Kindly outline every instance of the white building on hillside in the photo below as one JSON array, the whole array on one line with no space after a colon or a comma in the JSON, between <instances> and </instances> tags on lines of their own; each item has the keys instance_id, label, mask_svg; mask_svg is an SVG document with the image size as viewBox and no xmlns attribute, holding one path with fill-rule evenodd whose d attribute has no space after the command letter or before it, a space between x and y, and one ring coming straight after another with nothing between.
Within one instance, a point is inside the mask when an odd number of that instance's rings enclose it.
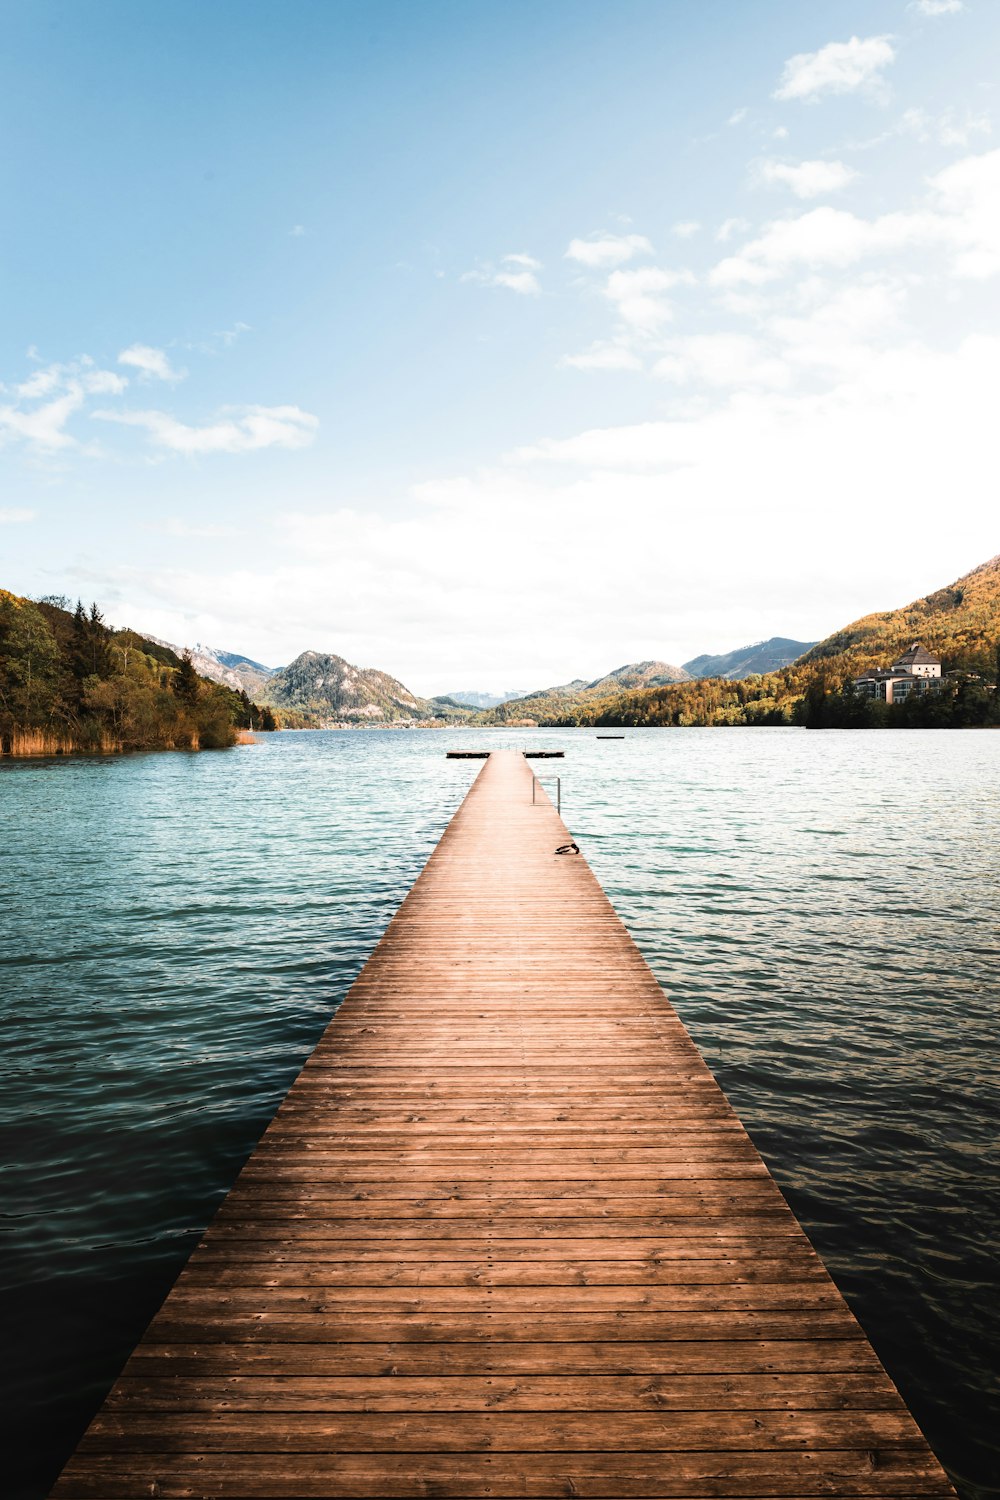
<instances>
[{"instance_id":1,"label":"white building on hillside","mask_svg":"<svg viewBox=\"0 0 1000 1500\"><path fill-rule=\"evenodd\" d=\"M864 696L883 699L888 703L901 702L913 694L939 690L943 685L940 659L929 652L918 642L914 642L889 669L877 669L853 680L854 691Z\"/></svg>"}]
</instances>

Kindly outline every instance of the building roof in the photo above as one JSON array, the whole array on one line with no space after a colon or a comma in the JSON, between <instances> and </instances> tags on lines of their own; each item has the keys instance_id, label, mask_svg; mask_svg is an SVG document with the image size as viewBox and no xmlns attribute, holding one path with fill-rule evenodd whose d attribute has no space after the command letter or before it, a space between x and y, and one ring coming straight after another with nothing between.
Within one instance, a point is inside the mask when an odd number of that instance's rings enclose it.
<instances>
[{"instance_id":1,"label":"building roof","mask_svg":"<svg viewBox=\"0 0 1000 1500\"><path fill-rule=\"evenodd\" d=\"M927 651L920 642L914 642L908 650L901 654L894 665L899 666L905 665L910 666L915 664L928 665L940 665L940 658Z\"/></svg>"}]
</instances>

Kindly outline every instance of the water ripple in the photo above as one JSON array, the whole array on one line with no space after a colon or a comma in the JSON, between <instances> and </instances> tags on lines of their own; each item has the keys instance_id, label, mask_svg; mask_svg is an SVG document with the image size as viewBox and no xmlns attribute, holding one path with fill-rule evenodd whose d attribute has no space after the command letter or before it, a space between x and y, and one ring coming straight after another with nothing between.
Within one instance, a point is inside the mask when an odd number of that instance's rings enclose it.
<instances>
[{"instance_id":1,"label":"water ripple","mask_svg":"<svg viewBox=\"0 0 1000 1500\"><path fill-rule=\"evenodd\" d=\"M446 762L438 734L361 732L278 736L236 753L3 764L0 791L5 874L0 1122L0 1178L4 1191L0 1291L8 1337L2 1406L15 1425L5 1447L7 1492L21 1500L42 1496L479 769L477 762ZM587 732L495 735L497 745L543 738L568 750L562 769L565 817L963 1494L982 1500L1000 1488L1000 1457L992 1423L1000 1313L995 1264L1000 1097L995 1070L1000 960L997 735L690 730L633 732L606 744Z\"/></svg>"}]
</instances>

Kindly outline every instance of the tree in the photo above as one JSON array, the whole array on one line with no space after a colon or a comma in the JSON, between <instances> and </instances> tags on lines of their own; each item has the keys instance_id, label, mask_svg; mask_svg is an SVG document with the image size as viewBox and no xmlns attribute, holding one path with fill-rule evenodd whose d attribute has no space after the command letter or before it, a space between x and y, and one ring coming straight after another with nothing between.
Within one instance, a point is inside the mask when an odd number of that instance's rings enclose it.
<instances>
[{"instance_id":1,"label":"tree","mask_svg":"<svg viewBox=\"0 0 1000 1500\"><path fill-rule=\"evenodd\" d=\"M32 604L7 598L0 607L0 703L11 726L40 726L49 721L59 679L61 666L58 645L42 613Z\"/></svg>"},{"instance_id":2,"label":"tree","mask_svg":"<svg viewBox=\"0 0 1000 1500\"><path fill-rule=\"evenodd\" d=\"M187 705L192 707L196 705L199 699L200 679L193 665L190 651L185 649L180 665L175 671L172 684L174 692L177 698Z\"/></svg>"}]
</instances>

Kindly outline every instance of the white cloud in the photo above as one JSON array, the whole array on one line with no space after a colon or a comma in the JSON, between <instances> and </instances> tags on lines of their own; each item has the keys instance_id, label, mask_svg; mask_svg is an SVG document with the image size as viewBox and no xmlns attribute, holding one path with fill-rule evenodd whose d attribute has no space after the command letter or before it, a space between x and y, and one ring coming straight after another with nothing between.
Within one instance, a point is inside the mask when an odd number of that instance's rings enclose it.
<instances>
[{"instance_id":1,"label":"white cloud","mask_svg":"<svg viewBox=\"0 0 1000 1500\"><path fill-rule=\"evenodd\" d=\"M13 405L0 405L0 438L19 439L44 451L71 448L76 441L66 430L67 422L84 406L85 392L78 386L37 407L29 409Z\"/></svg>"},{"instance_id":2,"label":"white cloud","mask_svg":"<svg viewBox=\"0 0 1000 1500\"><path fill-rule=\"evenodd\" d=\"M663 297L663 293L679 285L692 283L694 279L691 273L686 271L672 271L654 267L615 271L609 276L605 289L605 296L615 304L619 316L624 322L640 332L652 332L672 317L672 309Z\"/></svg>"},{"instance_id":3,"label":"white cloud","mask_svg":"<svg viewBox=\"0 0 1000 1500\"><path fill-rule=\"evenodd\" d=\"M586 239L573 239L565 253L566 257L592 269L607 269L621 265L640 255L653 254L653 246L647 237L638 234L593 236Z\"/></svg>"},{"instance_id":4,"label":"white cloud","mask_svg":"<svg viewBox=\"0 0 1000 1500\"><path fill-rule=\"evenodd\" d=\"M951 164L931 178L931 184L941 215L943 231L956 249L955 268L958 275L971 278L984 278L1000 273L1000 149L982 155L966 157Z\"/></svg>"},{"instance_id":5,"label":"white cloud","mask_svg":"<svg viewBox=\"0 0 1000 1500\"><path fill-rule=\"evenodd\" d=\"M992 119L985 111L975 113L967 109L963 113L952 106L935 117L919 107L905 110L890 130L883 133L870 142L862 143L866 146L879 145L892 135L908 135L923 143L934 141L946 146L967 146L973 137L992 134Z\"/></svg>"},{"instance_id":6,"label":"white cloud","mask_svg":"<svg viewBox=\"0 0 1000 1500\"><path fill-rule=\"evenodd\" d=\"M120 395L128 386L127 378L115 372L99 368L91 357L82 355L69 362L53 362L36 369L24 380L9 388L0 385L0 392L7 390L15 399L0 405L0 441L20 441L45 455L79 446L68 428L71 419L84 409L89 397L96 395ZM37 358L32 350L28 357Z\"/></svg>"},{"instance_id":7,"label":"white cloud","mask_svg":"<svg viewBox=\"0 0 1000 1500\"><path fill-rule=\"evenodd\" d=\"M864 378L865 372L895 348L904 352L913 343L903 330L902 315L908 288L904 282L892 278L839 286L818 279L802 287L793 301L798 305L774 309L761 321L771 346L790 374L815 374L841 379Z\"/></svg>"},{"instance_id":8,"label":"white cloud","mask_svg":"<svg viewBox=\"0 0 1000 1500\"><path fill-rule=\"evenodd\" d=\"M484 265L461 276L460 281L491 287L503 288L520 295L540 296L542 289L534 270L541 265L531 257L512 254L502 257L503 264L512 267L526 267L530 264L534 269L506 269L489 264Z\"/></svg>"},{"instance_id":9,"label":"white cloud","mask_svg":"<svg viewBox=\"0 0 1000 1500\"><path fill-rule=\"evenodd\" d=\"M632 350L620 343L595 343L590 349L579 354L563 356L559 362L560 366L587 371L610 371L637 370L642 368L642 362Z\"/></svg>"},{"instance_id":10,"label":"white cloud","mask_svg":"<svg viewBox=\"0 0 1000 1500\"><path fill-rule=\"evenodd\" d=\"M949 271L961 278L983 278L1000 272L1000 150L958 160L929 179L930 191L925 206L913 212L892 212L870 220L824 205L795 218L775 221L737 254L718 263L708 278L715 286L762 285L802 268L852 267L867 258L927 249L943 251Z\"/></svg>"},{"instance_id":11,"label":"white cloud","mask_svg":"<svg viewBox=\"0 0 1000 1500\"><path fill-rule=\"evenodd\" d=\"M268 559L251 571L228 567L115 573L92 592L124 600L115 614L170 638L219 640L265 660L284 661L307 647L337 650L350 660L390 670L415 691L444 690L471 672L536 687L650 655L682 661L717 640L719 649L764 634L785 634L807 639L873 608L892 607L958 574L996 550L992 410L1000 377L1000 338L967 338L947 355L915 347L884 351L860 373L826 393L805 396L780 389L741 391L693 417L587 430L564 442L542 440L503 464L419 486L384 514L352 506L284 516L268 541ZM559 556L560 577L550 590L532 590L524 575L525 536L539 555ZM858 547L858 536L895 535L903 512L916 533L935 537L934 549ZM608 587L608 516L618 537L642 539L628 551L627 589ZM468 559L489 557L492 583L485 592ZM963 501L941 528L941 497L958 493ZM199 618L197 624L168 628L167 612Z\"/></svg>"},{"instance_id":12,"label":"white cloud","mask_svg":"<svg viewBox=\"0 0 1000 1500\"><path fill-rule=\"evenodd\" d=\"M143 378L156 379L171 383L177 383L186 377L188 371L176 369L171 363L165 351L154 347L136 343L123 350L118 356L118 363L136 369Z\"/></svg>"},{"instance_id":13,"label":"white cloud","mask_svg":"<svg viewBox=\"0 0 1000 1500\"><path fill-rule=\"evenodd\" d=\"M797 196L804 199L810 199L843 189L859 175L856 170L839 161L809 160L794 164L766 160L758 164L754 174L762 183L786 186Z\"/></svg>"},{"instance_id":14,"label":"white cloud","mask_svg":"<svg viewBox=\"0 0 1000 1500\"><path fill-rule=\"evenodd\" d=\"M719 242L727 242L736 234L744 232L750 228L749 222L742 217L733 217L725 219L716 232L715 239Z\"/></svg>"},{"instance_id":15,"label":"white cloud","mask_svg":"<svg viewBox=\"0 0 1000 1500\"><path fill-rule=\"evenodd\" d=\"M18 507L11 508L0 508L0 525L8 525L29 523L35 519L36 513L33 509Z\"/></svg>"},{"instance_id":16,"label":"white cloud","mask_svg":"<svg viewBox=\"0 0 1000 1500\"><path fill-rule=\"evenodd\" d=\"M815 52L798 54L786 61L779 86L774 92L774 99L812 101L824 94L843 94L865 88L875 88L882 84L884 71L896 58L890 35L879 35L862 39L853 35L846 43L829 43Z\"/></svg>"},{"instance_id":17,"label":"white cloud","mask_svg":"<svg viewBox=\"0 0 1000 1500\"><path fill-rule=\"evenodd\" d=\"M536 276L531 271L512 272L500 270L494 273L490 284L508 289L520 295L537 296L541 294L541 287Z\"/></svg>"},{"instance_id":18,"label":"white cloud","mask_svg":"<svg viewBox=\"0 0 1000 1500\"><path fill-rule=\"evenodd\" d=\"M730 126L735 126L743 122L746 118L749 112L747 107L740 107L733 111L725 123Z\"/></svg>"},{"instance_id":19,"label":"white cloud","mask_svg":"<svg viewBox=\"0 0 1000 1500\"><path fill-rule=\"evenodd\" d=\"M69 363L53 363L35 371L26 380L15 387L16 396L24 400L36 400L60 391L89 394L120 394L127 388L128 382L126 377L95 367L93 359L83 356Z\"/></svg>"},{"instance_id":20,"label":"white cloud","mask_svg":"<svg viewBox=\"0 0 1000 1500\"><path fill-rule=\"evenodd\" d=\"M911 0L910 9L927 16L934 17L949 14L955 14L964 10L965 6L962 0Z\"/></svg>"},{"instance_id":21,"label":"white cloud","mask_svg":"<svg viewBox=\"0 0 1000 1500\"><path fill-rule=\"evenodd\" d=\"M224 348L230 348L242 334L251 331L251 325L241 321L237 321L228 329L216 332L214 338L218 340Z\"/></svg>"},{"instance_id":22,"label":"white cloud","mask_svg":"<svg viewBox=\"0 0 1000 1500\"><path fill-rule=\"evenodd\" d=\"M693 237L701 230L701 226L700 222L692 220L676 222L672 227L671 231L675 236L685 239Z\"/></svg>"},{"instance_id":23,"label":"white cloud","mask_svg":"<svg viewBox=\"0 0 1000 1500\"><path fill-rule=\"evenodd\" d=\"M305 226L301 224L295 224L289 232L289 237L304 237L307 232Z\"/></svg>"},{"instance_id":24,"label":"white cloud","mask_svg":"<svg viewBox=\"0 0 1000 1500\"><path fill-rule=\"evenodd\" d=\"M754 338L736 332L690 336L670 341L666 352L653 367L653 373L660 378L681 385L699 384L711 387L745 389L758 386L780 389L789 383L789 370L782 360L774 357Z\"/></svg>"},{"instance_id":25,"label":"white cloud","mask_svg":"<svg viewBox=\"0 0 1000 1500\"><path fill-rule=\"evenodd\" d=\"M99 420L145 429L153 446L188 455L219 453L244 453L273 447L295 449L307 446L313 441L319 424L317 417L294 406L265 407L253 406L229 413L223 413L217 421L200 426L185 424L168 413L160 411L116 412L101 410L92 415Z\"/></svg>"}]
</instances>

